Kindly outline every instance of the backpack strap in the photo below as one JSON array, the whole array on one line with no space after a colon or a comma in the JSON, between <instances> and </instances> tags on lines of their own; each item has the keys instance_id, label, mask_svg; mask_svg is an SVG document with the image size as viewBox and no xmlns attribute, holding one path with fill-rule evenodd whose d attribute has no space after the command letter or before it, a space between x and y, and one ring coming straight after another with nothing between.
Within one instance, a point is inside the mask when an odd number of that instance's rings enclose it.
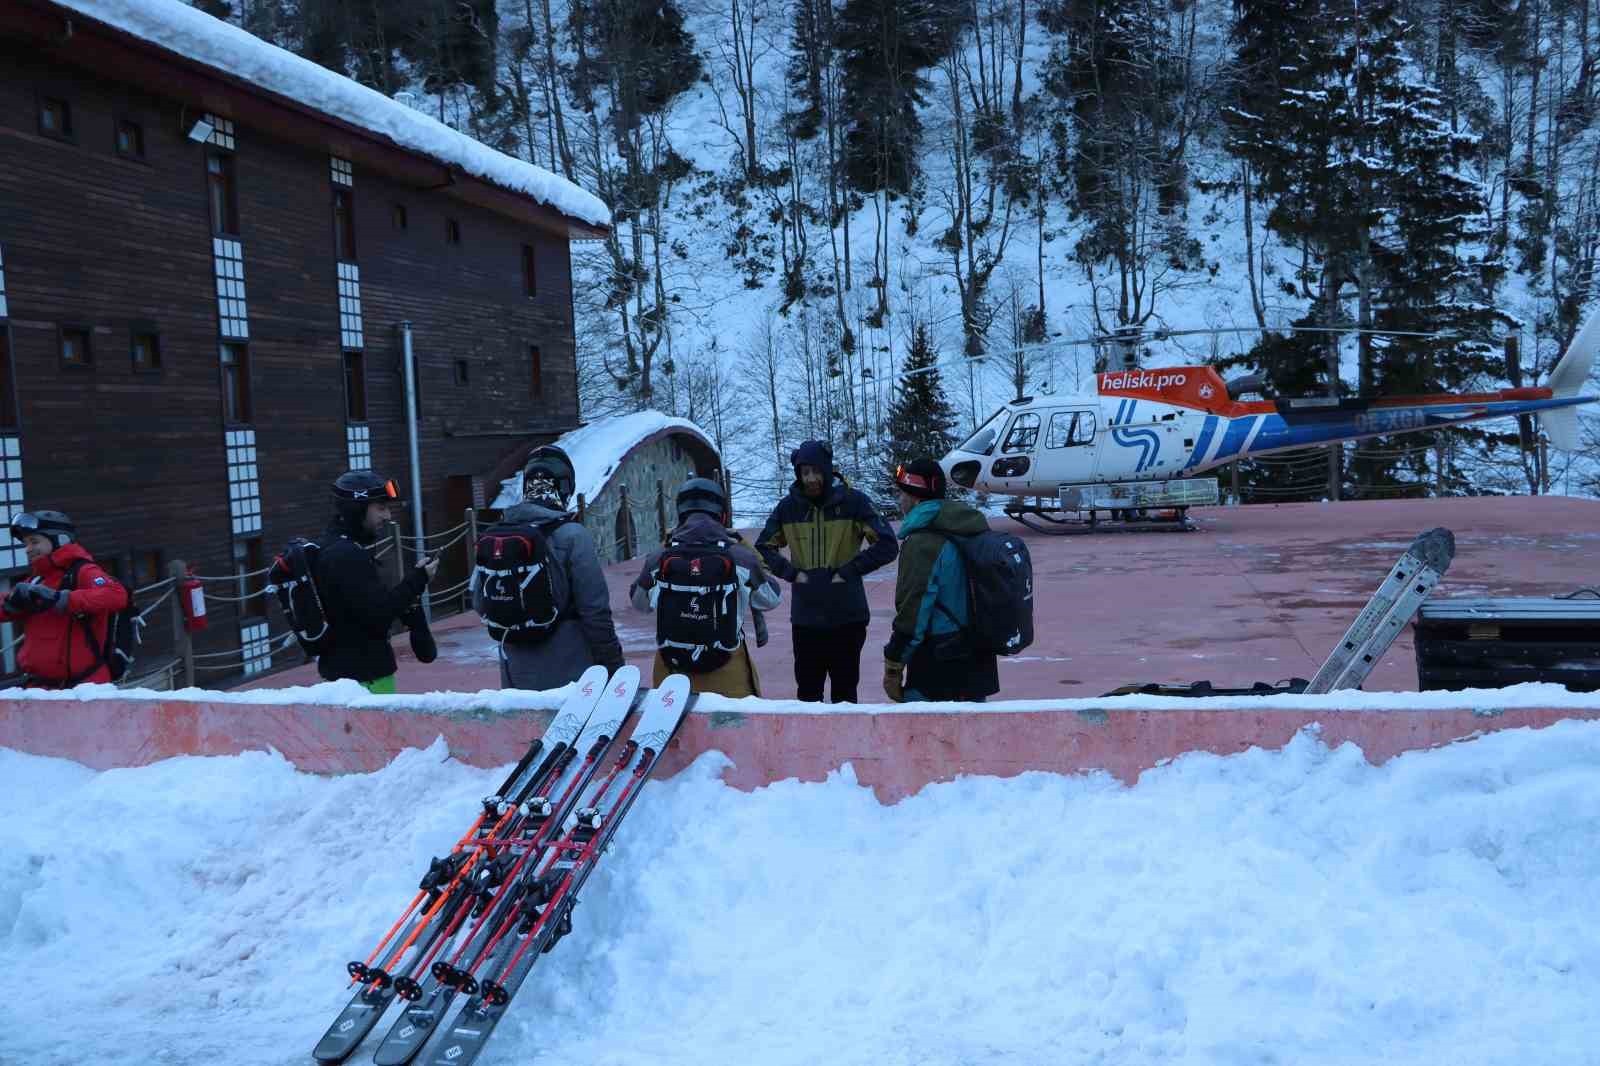
<instances>
[{"instance_id":1,"label":"backpack strap","mask_svg":"<svg viewBox=\"0 0 1600 1066\"><path fill-rule=\"evenodd\" d=\"M960 543L966 540L965 536L927 527L921 527L903 535L902 540L921 533L938 537L955 548L966 588L969 612L975 600L971 572L961 551ZM964 624L942 601L936 600L934 605L936 610L942 611L965 637L970 627L970 621Z\"/></svg>"},{"instance_id":2,"label":"backpack strap","mask_svg":"<svg viewBox=\"0 0 1600 1066\"><path fill-rule=\"evenodd\" d=\"M74 615L74 620L80 623L86 643L91 651L92 661L86 669L69 677L62 687L71 688L84 681L110 662L109 649L96 640L87 612ZM75 590L78 577L82 569L89 564L86 560L79 559L70 564L60 587L62 591L69 592ZM70 639L68 649L68 661L70 665ZM108 628L108 642L111 634Z\"/></svg>"}]
</instances>

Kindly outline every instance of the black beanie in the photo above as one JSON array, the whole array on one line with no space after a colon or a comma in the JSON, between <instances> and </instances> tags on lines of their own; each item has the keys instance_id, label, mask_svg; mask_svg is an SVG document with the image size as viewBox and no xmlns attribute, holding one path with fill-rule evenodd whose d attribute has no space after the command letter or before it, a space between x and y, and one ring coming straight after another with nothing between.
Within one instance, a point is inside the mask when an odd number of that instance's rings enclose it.
<instances>
[{"instance_id":1,"label":"black beanie","mask_svg":"<svg viewBox=\"0 0 1600 1066\"><path fill-rule=\"evenodd\" d=\"M894 480L897 487L909 495L923 499L942 499L945 495L945 475L937 462L929 458L920 457L900 465L896 470Z\"/></svg>"}]
</instances>

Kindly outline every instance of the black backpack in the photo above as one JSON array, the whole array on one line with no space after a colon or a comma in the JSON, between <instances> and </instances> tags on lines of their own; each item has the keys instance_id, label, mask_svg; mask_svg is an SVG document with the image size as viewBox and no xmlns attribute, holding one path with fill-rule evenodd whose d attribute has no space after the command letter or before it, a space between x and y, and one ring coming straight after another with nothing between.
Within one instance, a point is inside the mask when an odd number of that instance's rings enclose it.
<instances>
[{"instance_id":1,"label":"black backpack","mask_svg":"<svg viewBox=\"0 0 1600 1066\"><path fill-rule=\"evenodd\" d=\"M521 523L500 523L491 526L479 535L475 551L474 585L479 613L492 639L517 643L537 643L547 639L564 616L556 598L548 533L558 522L543 526Z\"/></svg>"},{"instance_id":2,"label":"black backpack","mask_svg":"<svg viewBox=\"0 0 1600 1066\"><path fill-rule=\"evenodd\" d=\"M727 541L687 545L674 540L663 550L657 572L657 644L664 660L675 672L708 673L726 664L741 643L739 608L739 575Z\"/></svg>"},{"instance_id":3,"label":"black backpack","mask_svg":"<svg viewBox=\"0 0 1600 1066\"><path fill-rule=\"evenodd\" d=\"M970 644L975 649L1000 656L1015 655L1031 645L1034 637L1033 614L1033 575L1030 553L1021 537L992 530L973 535L959 536L936 530L920 529L912 533L931 533L954 543L960 555L968 587L968 620L964 630Z\"/></svg>"},{"instance_id":4,"label":"black backpack","mask_svg":"<svg viewBox=\"0 0 1600 1066\"><path fill-rule=\"evenodd\" d=\"M71 681L69 685L80 684L103 665L107 667L112 682L119 682L128 675L142 643L142 631L145 621L134 607L130 590L127 606L108 617L106 638L103 643L97 642L87 614L77 614L89 646L96 648L97 661ZM69 591L75 589L78 576L87 561L79 559L70 565L60 587Z\"/></svg>"},{"instance_id":5,"label":"black backpack","mask_svg":"<svg viewBox=\"0 0 1600 1066\"><path fill-rule=\"evenodd\" d=\"M308 658L317 658L331 648L332 636L325 609L315 577L321 546L304 538L297 537L291 539L281 554L275 557L268 574L268 588L273 591L301 649Z\"/></svg>"}]
</instances>

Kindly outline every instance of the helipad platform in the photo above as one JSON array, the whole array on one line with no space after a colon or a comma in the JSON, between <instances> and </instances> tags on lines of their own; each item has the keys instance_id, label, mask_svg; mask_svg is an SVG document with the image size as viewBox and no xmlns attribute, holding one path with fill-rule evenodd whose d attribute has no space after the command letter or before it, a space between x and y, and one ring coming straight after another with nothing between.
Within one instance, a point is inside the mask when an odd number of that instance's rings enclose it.
<instances>
[{"instance_id":1,"label":"helipad platform","mask_svg":"<svg viewBox=\"0 0 1600 1066\"><path fill-rule=\"evenodd\" d=\"M1479 497L1208 508L1190 512L1199 531L1050 536L996 517L991 523L1027 538L1037 581L1036 641L1023 655L1001 660L1002 698L1094 697L1129 683L1210 681L1220 687L1311 676L1411 539L1423 530L1442 525L1456 535L1457 556L1434 596L1546 596L1600 583L1600 501L1560 497ZM447 618L435 629L441 656L431 665L414 662L404 636L396 638L400 692L472 691L499 686L495 648L474 615ZM628 659L648 673L653 651L654 617L632 610L625 594L640 565L637 561L606 568L615 618ZM862 703L880 703L879 669L893 611L894 565L866 578L873 618L863 659ZM771 641L755 653L765 697L790 698L795 694L787 597L768 617ZM1411 691L1418 687L1409 627L1394 643L1363 686L1368 690ZM303 666L256 681L253 688L311 684L317 680L314 666Z\"/></svg>"}]
</instances>

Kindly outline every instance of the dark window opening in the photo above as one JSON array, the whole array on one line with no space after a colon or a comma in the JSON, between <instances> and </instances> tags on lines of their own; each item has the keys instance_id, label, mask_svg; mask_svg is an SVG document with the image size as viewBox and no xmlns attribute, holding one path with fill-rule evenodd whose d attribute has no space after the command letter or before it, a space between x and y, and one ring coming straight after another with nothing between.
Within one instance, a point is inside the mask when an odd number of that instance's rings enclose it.
<instances>
[{"instance_id":1,"label":"dark window opening","mask_svg":"<svg viewBox=\"0 0 1600 1066\"><path fill-rule=\"evenodd\" d=\"M138 123L125 119L119 121L116 130L116 149L119 154L130 158L143 159L145 155L145 146L142 128Z\"/></svg>"},{"instance_id":2,"label":"dark window opening","mask_svg":"<svg viewBox=\"0 0 1600 1066\"><path fill-rule=\"evenodd\" d=\"M347 420L353 422L364 422L367 417L367 406L365 384L364 353L356 350L348 350L343 353L345 391L347 406Z\"/></svg>"},{"instance_id":3,"label":"dark window opening","mask_svg":"<svg viewBox=\"0 0 1600 1066\"><path fill-rule=\"evenodd\" d=\"M525 295L531 298L537 296L537 281L535 255L535 248L531 245L523 245L522 250L522 261L523 279Z\"/></svg>"},{"instance_id":4,"label":"dark window opening","mask_svg":"<svg viewBox=\"0 0 1600 1066\"><path fill-rule=\"evenodd\" d=\"M243 344L222 344L220 348L223 406L224 419L227 424L244 424L252 421L248 350Z\"/></svg>"},{"instance_id":5,"label":"dark window opening","mask_svg":"<svg viewBox=\"0 0 1600 1066\"><path fill-rule=\"evenodd\" d=\"M448 219L446 223L446 230L447 242L453 244L461 244L461 230L459 222L454 219Z\"/></svg>"},{"instance_id":6,"label":"dark window opening","mask_svg":"<svg viewBox=\"0 0 1600 1066\"><path fill-rule=\"evenodd\" d=\"M469 381L469 365L465 359L457 359L454 364L455 372L455 384L462 386L467 385Z\"/></svg>"},{"instance_id":7,"label":"dark window opening","mask_svg":"<svg viewBox=\"0 0 1600 1066\"><path fill-rule=\"evenodd\" d=\"M131 339L131 352L132 366L135 371L148 372L159 371L161 367L161 359L159 335L151 330L134 329Z\"/></svg>"},{"instance_id":8,"label":"dark window opening","mask_svg":"<svg viewBox=\"0 0 1600 1066\"><path fill-rule=\"evenodd\" d=\"M41 100L39 110L39 130L45 135L69 140L73 133L70 105L63 99L46 97Z\"/></svg>"},{"instance_id":9,"label":"dark window opening","mask_svg":"<svg viewBox=\"0 0 1600 1066\"><path fill-rule=\"evenodd\" d=\"M147 588L163 580L164 560L162 551L157 548L147 550L135 550L132 554L132 563L131 574L132 586L129 591Z\"/></svg>"},{"instance_id":10,"label":"dark window opening","mask_svg":"<svg viewBox=\"0 0 1600 1066\"><path fill-rule=\"evenodd\" d=\"M235 539L232 550L236 583L236 595L240 597L239 612L242 618L266 617L268 596L261 594L266 581L266 575L258 572L264 569L262 542L260 536L243 539Z\"/></svg>"},{"instance_id":11,"label":"dark window opening","mask_svg":"<svg viewBox=\"0 0 1600 1066\"><path fill-rule=\"evenodd\" d=\"M342 187L334 187L334 218L336 258L341 261L354 261L356 257L355 230L352 190Z\"/></svg>"},{"instance_id":12,"label":"dark window opening","mask_svg":"<svg viewBox=\"0 0 1600 1066\"><path fill-rule=\"evenodd\" d=\"M14 383L9 327L0 323L0 429L16 429L19 424L17 401Z\"/></svg>"},{"instance_id":13,"label":"dark window opening","mask_svg":"<svg viewBox=\"0 0 1600 1066\"><path fill-rule=\"evenodd\" d=\"M540 348L536 346L530 346L531 394L535 399L542 398L542 358Z\"/></svg>"},{"instance_id":14,"label":"dark window opening","mask_svg":"<svg viewBox=\"0 0 1600 1066\"><path fill-rule=\"evenodd\" d=\"M207 157L210 214L213 231L222 234L234 235L238 233L238 211L237 207L235 163L234 156L211 152Z\"/></svg>"},{"instance_id":15,"label":"dark window opening","mask_svg":"<svg viewBox=\"0 0 1600 1066\"><path fill-rule=\"evenodd\" d=\"M88 368L92 365L91 331L83 328L65 328L61 329L61 361L64 366Z\"/></svg>"},{"instance_id":16,"label":"dark window opening","mask_svg":"<svg viewBox=\"0 0 1600 1066\"><path fill-rule=\"evenodd\" d=\"M408 227L408 213L405 205L396 203L391 207L391 217L393 228L398 231L405 231Z\"/></svg>"},{"instance_id":17,"label":"dark window opening","mask_svg":"<svg viewBox=\"0 0 1600 1066\"><path fill-rule=\"evenodd\" d=\"M126 571L122 555L103 555L96 552L95 561L110 577L126 587L124 576Z\"/></svg>"}]
</instances>

